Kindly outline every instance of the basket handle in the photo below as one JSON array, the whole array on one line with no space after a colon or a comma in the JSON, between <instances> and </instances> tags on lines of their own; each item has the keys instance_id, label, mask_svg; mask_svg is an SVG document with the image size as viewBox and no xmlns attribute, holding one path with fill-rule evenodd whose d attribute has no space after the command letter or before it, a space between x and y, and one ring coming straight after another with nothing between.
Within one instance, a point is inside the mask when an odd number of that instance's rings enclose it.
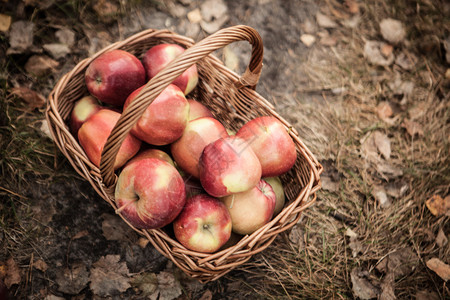
<instances>
[{"instance_id":1,"label":"basket handle","mask_svg":"<svg viewBox=\"0 0 450 300\"><path fill-rule=\"evenodd\" d=\"M100 170L102 180L106 187L111 187L115 182L117 178L114 172L114 163L119 149L123 141L133 126L143 114L147 108L154 100L169 84L191 66L214 51L234 42L239 41L248 41L252 46L251 58L248 66L245 72L235 84L237 88L248 86L254 89L259 79L262 67L263 53L263 47L262 40L258 32L254 29L248 26L242 25L238 25L220 30L190 47L172 61L161 71L150 80L130 104L123 112L108 138L101 155Z\"/></svg>"}]
</instances>

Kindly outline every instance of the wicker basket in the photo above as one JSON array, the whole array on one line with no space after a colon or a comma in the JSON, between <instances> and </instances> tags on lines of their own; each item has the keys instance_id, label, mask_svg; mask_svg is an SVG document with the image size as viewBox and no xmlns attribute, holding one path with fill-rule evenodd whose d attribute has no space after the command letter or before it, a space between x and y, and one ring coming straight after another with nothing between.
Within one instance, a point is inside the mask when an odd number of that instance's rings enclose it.
<instances>
[{"instance_id":1,"label":"wicker basket","mask_svg":"<svg viewBox=\"0 0 450 300\"><path fill-rule=\"evenodd\" d=\"M90 183L100 196L112 206L112 211L117 209L114 198L114 192L117 176L113 169L113 162L120 146L126 135L151 102L178 76L191 65L197 64L199 75L199 83L192 96L210 108L217 119L227 128L237 130L247 121L258 116L267 115L275 116L286 126L297 147L298 157L294 167L286 174L281 177L285 190L287 201L282 211L267 224L252 234L242 237L236 244L212 254L201 253L189 250L176 241L173 235L163 229L149 230L133 229L148 239L156 249L186 273L202 282L215 280L240 265L248 261L252 256L268 247L278 234L289 229L298 222L301 212L313 204L316 198L315 192L319 189L322 167L300 139L295 129L285 120L275 112L274 107L254 90L262 68L263 48L262 41L259 35L254 29L247 26L233 26L219 31L195 44L191 39L166 30L145 30L123 41L112 44L89 58L83 60L59 80L50 95L46 112L46 117L55 142L77 172ZM88 93L84 80L84 73L89 64L101 54L114 49L126 50L140 58L150 47L163 43L176 43L188 49L153 78L123 113L108 139L103 151L99 169L92 164L81 147L68 129L67 122L75 101ZM247 40L253 47L249 65L245 73L241 77L228 69L211 53L233 42Z\"/></svg>"}]
</instances>

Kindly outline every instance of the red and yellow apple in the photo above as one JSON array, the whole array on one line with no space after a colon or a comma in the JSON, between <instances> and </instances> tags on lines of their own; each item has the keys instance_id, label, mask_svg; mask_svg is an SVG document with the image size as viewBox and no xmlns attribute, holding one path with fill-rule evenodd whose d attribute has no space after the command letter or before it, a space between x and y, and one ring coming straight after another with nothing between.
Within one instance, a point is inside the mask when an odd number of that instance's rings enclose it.
<instances>
[{"instance_id":1,"label":"red and yellow apple","mask_svg":"<svg viewBox=\"0 0 450 300\"><path fill-rule=\"evenodd\" d=\"M175 168L167 162L156 158L146 158L127 164L123 169L118 178L115 191L115 200L118 207L116 212L121 214L130 224L137 228L146 229L153 229L160 228L169 224L175 219L184 207L186 199L185 188L183 180Z\"/></svg>"},{"instance_id":2,"label":"red and yellow apple","mask_svg":"<svg viewBox=\"0 0 450 300\"><path fill-rule=\"evenodd\" d=\"M207 117L214 118L213 114L212 113L205 105L198 101L192 99L188 99L188 102L190 106L189 120L192 120L203 117Z\"/></svg>"},{"instance_id":3,"label":"red and yellow apple","mask_svg":"<svg viewBox=\"0 0 450 300\"><path fill-rule=\"evenodd\" d=\"M173 223L173 227L175 236L180 243L188 249L195 251L206 253L211 253L216 251L226 243L230 237L232 228L230 215L226 207L221 201L206 194L200 194L187 199L186 204L182 211Z\"/></svg>"},{"instance_id":4,"label":"red and yellow apple","mask_svg":"<svg viewBox=\"0 0 450 300\"><path fill-rule=\"evenodd\" d=\"M207 193L215 197L223 197L235 193L246 191L256 186L260 180L261 176L261 167L258 158L246 141L235 136L228 136L230 137L221 138L210 144L205 147L199 161L199 175L201 183Z\"/></svg>"},{"instance_id":5,"label":"red and yellow apple","mask_svg":"<svg viewBox=\"0 0 450 300\"><path fill-rule=\"evenodd\" d=\"M144 67L139 59L129 52L121 50L113 50L102 54L93 60L89 65L85 73L85 81L88 91L100 101L118 107L122 106L129 94L146 83L146 75Z\"/></svg>"},{"instance_id":6,"label":"red and yellow apple","mask_svg":"<svg viewBox=\"0 0 450 300\"><path fill-rule=\"evenodd\" d=\"M172 159L169 154L159 149L151 148L147 148L149 149L143 149L138 152L128 163L131 164L132 162L141 160L147 158L153 158L160 159L169 163L170 164L175 167L174 161Z\"/></svg>"},{"instance_id":7,"label":"red and yellow apple","mask_svg":"<svg viewBox=\"0 0 450 300\"><path fill-rule=\"evenodd\" d=\"M78 137L78 130L87 119L97 112L102 108L97 99L90 95L83 97L75 102L75 103L70 116L70 127L72 134L76 137Z\"/></svg>"},{"instance_id":8,"label":"red and yellow apple","mask_svg":"<svg viewBox=\"0 0 450 300\"><path fill-rule=\"evenodd\" d=\"M209 144L220 138L228 136L226 130L222 124L215 119L208 117L204 117L189 121L182 135L178 140L171 144L171 153L176 163L181 169L197 178L199 177L199 170L198 168L199 160L204 148Z\"/></svg>"},{"instance_id":9,"label":"red and yellow apple","mask_svg":"<svg viewBox=\"0 0 450 300\"><path fill-rule=\"evenodd\" d=\"M285 202L285 195L283 185L280 178L278 176L274 177L266 177L262 179L269 184L272 188L275 194L276 198L276 202L275 206L274 215L277 215L283 209Z\"/></svg>"},{"instance_id":10,"label":"red and yellow apple","mask_svg":"<svg viewBox=\"0 0 450 300\"><path fill-rule=\"evenodd\" d=\"M260 180L257 186L247 191L242 192L229 195L225 197L221 198L221 200L226 206L230 214L232 222L232 228L233 232L243 235L250 234L254 232L270 221L274 213L276 199L275 193L269 184L262 180Z\"/></svg>"},{"instance_id":11,"label":"red and yellow apple","mask_svg":"<svg viewBox=\"0 0 450 300\"><path fill-rule=\"evenodd\" d=\"M179 45L175 44L159 44L149 49L144 55L142 61L148 77L150 79L152 78L178 56L186 50ZM183 72L180 76L175 79L172 83L177 86L181 89L185 95L189 94L196 86L198 82L198 74L196 65L194 64Z\"/></svg>"},{"instance_id":12,"label":"red and yellow apple","mask_svg":"<svg viewBox=\"0 0 450 300\"><path fill-rule=\"evenodd\" d=\"M148 144L155 145L166 145L175 141L181 137L187 124L189 115L189 104L181 90L176 86L171 84L161 92L147 108L144 113L131 130L132 134ZM142 86L130 94L124 104L124 110L132 103L143 87Z\"/></svg>"},{"instance_id":13,"label":"red and yellow apple","mask_svg":"<svg viewBox=\"0 0 450 300\"><path fill-rule=\"evenodd\" d=\"M98 167L100 166L101 154L108 138L120 117L120 113L106 108L100 110L91 116L80 128L78 132L78 138L81 146L92 163ZM136 154L139 150L141 145L141 141L132 135L127 135L119 149L114 164L114 169L117 169L122 166Z\"/></svg>"},{"instance_id":14,"label":"red and yellow apple","mask_svg":"<svg viewBox=\"0 0 450 300\"><path fill-rule=\"evenodd\" d=\"M245 140L250 146L258 157L261 164L263 177L269 177L278 176L290 170L293 166L297 158L297 154L295 145L287 130L279 120L271 116L262 116L254 119L248 122L241 127L236 134L236 136Z\"/></svg>"}]
</instances>

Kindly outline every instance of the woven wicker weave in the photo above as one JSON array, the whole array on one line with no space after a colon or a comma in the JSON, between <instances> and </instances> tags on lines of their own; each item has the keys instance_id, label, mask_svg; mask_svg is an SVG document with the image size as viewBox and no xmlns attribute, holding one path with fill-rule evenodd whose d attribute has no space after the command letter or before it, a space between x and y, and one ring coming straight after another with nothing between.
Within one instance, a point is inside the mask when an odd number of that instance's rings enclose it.
<instances>
[{"instance_id":1,"label":"woven wicker weave","mask_svg":"<svg viewBox=\"0 0 450 300\"><path fill-rule=\"evenodd\" d=\"M206 282L214 280L247 261L255 254L265 249L271 244L278 234L289 229L298 222L301 212L313 204L316 198L315 193L319 189L322 167L300 139L296 130L276 112L271 104L257 93L254 89L258 81L262 66L263 50L262 40L255 30L247 26L234 26L220 31L195 44L191 39L166 30L145 30L123 41L112 44L89 58L83 60L59 80L49 97L46 115L55 143L78 173L89 182L99 195L111 205L113 210L117 209L114 198L114 192L117 176L113 169L113 162L120 146L126 135L151 102L179 75L193 64L197 64L199 75L199 83L191 96L210 108L217 119L227 128L237 130L246 122L258 116L271 115L280 120L288 130L297 147L298 158L292 170L281 177L285 190L287 202L282 211L267 224L252 234L241 238L236 244L212 254L199 253L186 249L165 229L147 230L132 228L148 239L156 249L186 273L202 282ZM75 101L88 93L84 80L84 73L89 64L101 54L114 49L121 49L134 54L140 59L150 47L162 43L176 43L188 49L153 78L123 113L108 139L103 151L99 169L92 164L81 147L68 129L68 120ZM245 73L241 77L225 67L221 61L210 53L236 41L247 41L253 46L249 65Z\"/></svg>"}]
</instances>

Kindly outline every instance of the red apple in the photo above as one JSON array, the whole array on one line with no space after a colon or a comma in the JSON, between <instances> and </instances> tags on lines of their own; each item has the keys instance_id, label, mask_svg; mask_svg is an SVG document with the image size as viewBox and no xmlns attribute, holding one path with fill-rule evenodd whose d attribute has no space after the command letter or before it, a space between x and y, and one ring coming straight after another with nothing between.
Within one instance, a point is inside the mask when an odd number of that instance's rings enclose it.
<instances>
[{"instance_id":1,"label":"red apple","mask_svg":"<svg viewBox=\"0 0 450 300\"><path fill-rule=\"evenodd\" d=\"M191 250L207 253L211 253L216 251L227 242L230 237L232 228L231 223L231 218L225 205L217 199L204 194L194 196L188 199L184 208L180 214L173 223L174 232L177 239L182 245Z\"/></svg>"},{"instance_id":2,"label":"red apple","mask_svg":"<svg viewBox=\"0 0 450 300\"><path fill-rule=\"evenodd\" d=\"M274 215L277 215L283 209L285 202L285 195L283 185L280 178L278 177L266 177L262 179L269 184L272 188L276 196L276 202L275 206Z\"/></svg>"},{"instance_id":3,"label":"red apple","mask_svg":"<svg viewBox=\"0 0 450 300\"><path fill-rule=\"evenodd\" d=\"M270 185L261 179L257 186L247 191L230 195L221 199L226 206L231 216L233 232L243 235L250 234L252 233L270 221L273 215L276 201L274 192Z\"/></svg>"},{"instance_id":4,"label":"red apple","mask_svg":"<svg viewBox=\"0 0 450 300\"><path fill-rule=\"evenodd\" d=\"M172 159L169 154L161 150L153 148L150 148L139 151L128 163L130 164L135 161L141 160L147 158L155 158L160 159L167 162L173 166L175 167L174 161Z\"/></svg>"},{"instance_id":5,"label":"red apple","mask_svg":"<svg viewBox=\"0 0 450 300\"><path fill-rule=\"evenodd\" d=\"M131 53L121 50L112 50L101 55L92 61L86 70L85 75L85 82L90 93L102 102L118 107L122 106L129 94L146 83L146 75L144 67L139 59Z\"/></svg>"},{"instance_id":6,"label":"red apple","mask_svg":"<svg viewBox=\"0 0 450 300\"><path fill-rule=\"evenodd\" d=\"M118 207L117 212L121 214L132 225L137 228L146 229L153 229L160 228L169 224L176 218L183 208L186 200L185 188L183 180L175 168L167 162L160 159L152 158L145 158L128 164L127 164L119 175L115 191L115 200Z\"/></svg>"},{"instance_id":7,"label":"red apple","mask_svg":"<svg viewBox=\"0 0 450 300\"><path fill-rule=\"evenodd\" d=\"M242 126L236 134L236 136L245 140L250 146L258 157L261 164L263 177L269 177L278 176L290 170L293 166L296 160L297 156L296 148L293 140L289 135L287 130L279 120L271 116L264 116L253 119Z\"/></svg>"},{"instance_id":8,"label":"red apple","mask_svg":"<svg viewBox=\"0 0 450 300\"><path fill-rule=\"evenodd\" d=\"M234 136L221 138L210 144L205 147L199 161L199 173L201 183L207 193L215 197L221 197L251 189L257 185L261 177L261 166L256 155L246 141Z\"/></svg>"},{"instance_id":9,"label":"red apple","mask_svg":"<svg viewBox=\"0 0 450 300\"><path fill-rule=\"evenodd\" d=\"M109 109L101 109L87 120L81 127L78 132L78 137L80 144L86 153L91 162L98 167L100 166L101 154L109 136L120 117L120 113ZM114 165L114 169L117 169L125 164L129 160L139 151L141 144L140 140L131 135L128 135L123 142L118 152Z\"/></svg>"},{"instance_id":10,"label":"red apple","mask_svg":"<svg viewBox=\"0 0 450 300\"><path fill-rule=\"evenodd\" d=\"M187 125L181 138L171 144L171 153L178 166L184 171L192 175L197 178L199 177L198 163L203 150L207 145L222 137L228 136L226 130L222 124L215 119L208 117L203 117L190 121Z\"/></svg>"},{"instance_id":11,"label":"red apple","mask_svg":"<svg viewBox=\"0 0 450 300\"><path fill-rule=\"evenodd\" d=\"M188 99L188 102L190 106L189 120L192 120L203 117L209 117L214 118L214 117L211 111L204 105L202 103L192 99Z\"/></svg>"},{"instance_id":12,"label":"red apple","mask_svg":"<svg viewBox=\"0 0 450 300\"><path fill-rule=\"evenodd\" d=\"M181 137L188 122L189 110L189 104L184 95L177 86L170 84L166 89L165 88L148 107L142 116L131 130L131 133L146 143L154 145L166 145L172 143ZM136 97L143 87L141 87L129 95L124 105L124 111L128 106Z\"/></svg>"},{"instance_id":13,"label":"red apple","mask_svg":"<svg viewBox=\"0 0 450 300\"><path fill-rule=\"evenodd\" d=\"M70 128L73 135L77 137L79 129L86 120L101 109L103 107L99 103L97 99L90 95L83 97L75 102L74 106L71 113L70 120Z\"/></svg>"},{"instance_id":14,"label":"red apple","mask_svg":"<svg viewBox=\"0 0 450 300\"><path fill-rule=\"evenodd\" d=\"M159 44L149 49L144 55L142 62L147 73L148 78L151 79L165 67L174 59L186 50L184 48L176 44ZM196 65L194 64L186 70L178 77L172 82L181 89L185 95L189 94L196 86L198 82L198 74Z\"/></svg>"}]
</instances>

